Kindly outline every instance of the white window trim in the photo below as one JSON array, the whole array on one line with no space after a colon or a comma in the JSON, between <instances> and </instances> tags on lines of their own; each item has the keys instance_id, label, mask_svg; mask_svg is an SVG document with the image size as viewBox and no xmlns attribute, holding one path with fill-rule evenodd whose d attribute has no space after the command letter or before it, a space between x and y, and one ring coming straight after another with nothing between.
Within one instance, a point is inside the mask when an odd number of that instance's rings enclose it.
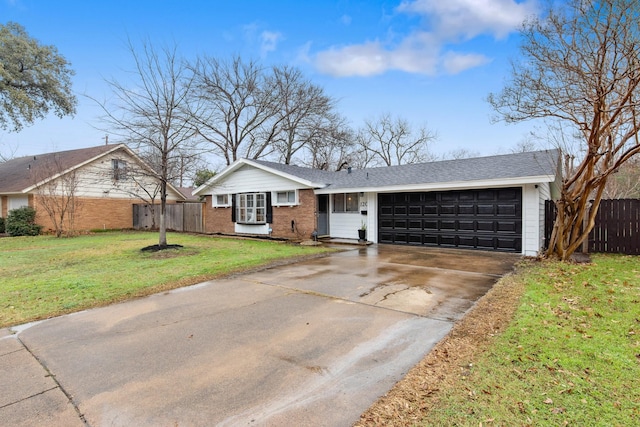
<instances>
[{"instance_id":1,"label":"white window trim","mask_svg":"<svg viewBox=\"0 0 640 427\"><path fill-rule=\"evenodd\" d=\"M126 160L118 158L114 158L111 163L112 165L111 174L112 172L112 179L115 181L124 181L128 179L128 163Z\"/></svg>"},{"instance_id":2,"label":"white window trim","mask_svg":"<svg viewBox=\"0 0 640 427\"><path fill-rule=\"evenodd\" d=\"M351 214L360 213L360 206L359 197L358 193L353 192L349 193L336 193L332 194L331 201L331 209L332 213L337 214ZM356 197L357 202L355 210L347 210L347 195L349 194L355 195L352 197ZM336 194L342 194L344 198L343 200L344 202L343 206L344 210L336 210L335 199Z\"/></svg>"},{"instance_id":3,"label":"white window trim","mask_svg":"<svg viewBox=\"0 0 640 427\"><path fill-rule=\"evenodd\" d=\"M232 199L232 195L230 194L212 194L212 205L213 207L222 208L226 208L231 207ZM227 203L225 204L218 204L217 200L218 196L227 196Z\"/></svg>"},{"instance_id":4,"label":"white window trim","mask_svg":"<svg viewBox=\"0 0 640 427\"><path fill-rule=\"evenodd\" d=\"M267 224L267 194L262 192L256 193L241 193L236 195L237 198L236 203L236 224L257 225ZM245 205L243 208L241 200L244 197L246 201L246 196L253 196L253 206L249 207ZM262 195L264 200L264 206L257 207L257 199L259 195ZM262 221L257 220L259 209L263 210ZM245 220L241 220L242 217L241 212L244 208L246 215Z\"/></svg>"},{"instance_id":5,"label":"white window trim","mask_svg":"<svg viewBox=\"0 0 640 427\"><path fill-rule=\"evenodd\" d=\"M299 204L298 194L298 190L283 190L281 191L272 191L272 206L295 206ZM291 192L295 193L294 194L294 200L293 202L289 202L279 203L278 200L278 193L289 193Z\"/></svg>"}]
</instances>

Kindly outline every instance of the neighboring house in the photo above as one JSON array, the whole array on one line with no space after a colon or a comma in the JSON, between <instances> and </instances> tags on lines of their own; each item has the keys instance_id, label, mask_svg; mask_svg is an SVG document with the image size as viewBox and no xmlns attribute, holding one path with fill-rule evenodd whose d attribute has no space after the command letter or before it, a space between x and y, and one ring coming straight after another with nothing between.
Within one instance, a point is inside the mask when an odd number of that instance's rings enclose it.
<instances>
[{"instance_id":1,"label":"neighboring house","mask_svg":"<svg viewBox=\"0 0 640 427\"><path fill-rule=\"evenodd\" d=\"M194 188L192 187L175 187L181 194L184 198L184 202L189 203L196 203L200 201L199 197L193 195Z\"/></svg>"},{"instance_id":2,"label":"neighboring house","mask_svg":"<svg viewBox=\"0 0 640 427\"><path fill-rule=\"evenodd\" d=\"M194 191L194 196L206 196L205 231L227 233L261 235L289 238L309 238L314 230L322 237L357 239L360 226L366 226L368 240L377 243L433 246L508 251L535 256L544 245L544 202L557 196L559 178L559 152L555 150L543 151L357 170L350 169L337 172L324 171L270 162L244 159L238 160Z\"/></svg>"},{"instance_id":3,"label":"neighboring house","mask_svg":"<svg viewBox=\"0 0 640 427\"><path fill-rule=\"evenodd\" d=\"M76 203L73 230L112 229L132 228L133 223L132 218L133 204L149 202L150 194L155 196L155 204L160 202L158 179L153 178L151 168L124 144L112 144L87 148L16 158L0 164L0 216L6 217L9 211L24 206L31 206L37 210L36 222L43 226L44 232L55 228L43 204L53 202L57 203L72 196ZM171 202L186 200L184 196L176 189L169 185L167 200Z\"/></svg>"}]
</instances>

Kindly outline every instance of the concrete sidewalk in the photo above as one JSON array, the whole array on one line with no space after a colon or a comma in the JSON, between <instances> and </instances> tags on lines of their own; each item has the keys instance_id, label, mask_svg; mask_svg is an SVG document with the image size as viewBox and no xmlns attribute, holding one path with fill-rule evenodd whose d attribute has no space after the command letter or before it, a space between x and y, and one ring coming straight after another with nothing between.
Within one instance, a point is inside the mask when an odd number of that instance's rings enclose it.
<instances>
[{"instance_id":1,"label":"concrete sidewalk","mask_svg":"<svg viewBox=\"0 0 640 427\"><path fill-rule=\"evenodd\" d=\"M3 425L91 426L282 425L347 426L356 421L361 413L391 387L441 339L476 300L488 290L500 275L510 270L518 257L511 255L374 246L333 254L327 257L210 282L133 301L44 321L0 335L0 370L3 380L0 390L0 419Z\"/></svg>"}]
</instances>

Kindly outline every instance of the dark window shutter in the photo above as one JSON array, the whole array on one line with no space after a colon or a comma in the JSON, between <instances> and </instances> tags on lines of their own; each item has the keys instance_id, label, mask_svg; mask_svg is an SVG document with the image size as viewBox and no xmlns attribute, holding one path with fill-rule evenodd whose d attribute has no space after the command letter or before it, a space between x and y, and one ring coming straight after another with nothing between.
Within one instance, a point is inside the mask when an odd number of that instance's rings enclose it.
<instances>
[{"instance_id":1,"label":"dark window shutter","mask_svg":"<svg viewBox=\"0 0 640 427\"><path fill-rule=\"evenodd\" d=\"M266 222L268 223L272 223L273 221L273 210L271 196L271 192L267 192L266 195Z\"/></svg>"},{"instance_id":2,"label":"dark window shutter","mask_svg":"<svg viewBox=\"0 0 640 427\"><path fill-rule=\"evenodd\" d=\"M232 202L231 217L231 221L235 223L236 221L236 194L232 194Z\"/></svg>"}]
</instances>

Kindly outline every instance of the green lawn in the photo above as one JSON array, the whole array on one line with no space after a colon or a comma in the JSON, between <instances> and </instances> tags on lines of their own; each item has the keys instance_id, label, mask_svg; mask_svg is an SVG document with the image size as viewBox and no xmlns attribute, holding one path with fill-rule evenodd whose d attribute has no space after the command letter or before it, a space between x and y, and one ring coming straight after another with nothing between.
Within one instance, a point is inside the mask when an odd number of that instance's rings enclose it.
<instances>
[{"instance_id":1,"label":"green lawn","mask_svg":"<svg viewBox=\"0 0 640 427\"><path fill-rule=\"evenodd\" d=\"M422 425L473 426L628 426L640 424L640 258L620 255L593 255L593 264L575 265L552 262L531 262L521 268L517 278L525 282L525 290L514 318L506 331L495 338L489 349L474 361L471 374L460 380L456 387L442 391L441 398L434 409L429 411Z\"/></svg>"},{"instance_id":2,"label":"green lawn","mask_svg":"<svg viewBox=\"0 0 640 427\"><path fill-rule=\"evenodd\" d=\"M141 248L158 243L158 233L132 232L109 232L70 238L57 238L49 236L0 238L0 327L9 326L124 300L203 281L219 276L267 264L281 259L318 254L327 249L270 241L233 239L172 233L168 234L168 243L183 245L182 249L172 249L154 253L142 252Z\"/></svg>"}]
</instances>

